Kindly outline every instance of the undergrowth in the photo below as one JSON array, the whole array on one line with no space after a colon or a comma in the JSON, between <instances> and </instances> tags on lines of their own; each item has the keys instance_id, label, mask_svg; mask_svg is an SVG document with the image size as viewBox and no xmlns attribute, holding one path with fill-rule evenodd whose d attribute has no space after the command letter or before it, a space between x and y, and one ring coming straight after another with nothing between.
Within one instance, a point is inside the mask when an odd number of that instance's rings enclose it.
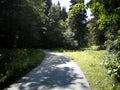
<instances>
[{"instance_id":1,"label":"undergrowth","mask_svg":"<svg viewBox=\"0 0 120 90\"><path fill-rule=\"evenodd\" d=\"M23 49L9 50L4 49L0 50L0 90L15 82L17 80L22 76L29 72L32 69L39 64L40 64L43 59L44 55L42 50L40 49Z\"/></svg>"}]
</instances>

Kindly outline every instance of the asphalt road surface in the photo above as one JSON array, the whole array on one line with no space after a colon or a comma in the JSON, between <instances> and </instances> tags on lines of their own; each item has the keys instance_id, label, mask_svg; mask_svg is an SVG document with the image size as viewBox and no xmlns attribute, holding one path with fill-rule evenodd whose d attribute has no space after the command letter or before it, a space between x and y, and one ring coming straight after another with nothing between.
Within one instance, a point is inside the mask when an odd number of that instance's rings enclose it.
<instances>
[{"instance_id":1,"label":"asphalt road surface","mask_svg":"<svg viewBox=\"0 0 120 90\"><path fill-rule=\"evenodd\" d=\"M41 65L40 65L34 69L29 73L23 77L15 83L9 86L8 88L4 89L5 90L91 90L91 89L87 80L85 76L77 64L68 58L64 56L57 53L53 53L48 51L45 51L46 56L45 57Z\"/></svg>"}]
</instances>

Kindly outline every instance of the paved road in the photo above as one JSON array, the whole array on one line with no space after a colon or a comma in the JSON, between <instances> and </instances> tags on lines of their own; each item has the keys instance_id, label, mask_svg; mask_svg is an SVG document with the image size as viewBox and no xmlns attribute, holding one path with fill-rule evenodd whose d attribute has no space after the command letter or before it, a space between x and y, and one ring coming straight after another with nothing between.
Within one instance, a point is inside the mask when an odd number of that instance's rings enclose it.
<instances>
[{"instance_id":1,"label":"paved road","mask_svg":"<svg viewBox=\"0 0 120 90\"><path fill-rule=\"evenodd\" d=\"M59 54L55 53L50 53L52 52L45 51L46 56L44 60L41 65L34 69L29 73L14 84L11 85L7 88L4 90L91 90L89 85L83 73L77 65L77 64L68 58Z\"/></svg>"}]
</instances>

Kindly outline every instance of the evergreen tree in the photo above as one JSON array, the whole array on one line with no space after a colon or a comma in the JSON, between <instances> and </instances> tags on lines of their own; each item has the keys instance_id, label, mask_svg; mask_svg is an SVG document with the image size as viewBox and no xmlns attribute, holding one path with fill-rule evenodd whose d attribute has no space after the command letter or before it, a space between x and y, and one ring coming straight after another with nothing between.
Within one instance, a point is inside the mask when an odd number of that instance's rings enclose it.
<instances>
[{"instance_id":1,"label":"evergreen tree","mask_svg":"<svg viewBox=\"0 0 120 90\"><path fill-rule=\"evenodd\" d=\"M66 10L66 8L64 6L61 11L61 16L60 14L61 18L61 19L65 21L68 16Z\"/></svg>"},{"instance_id":2,"label":"evergreen tree","mask_svg":"<svg viewBox=\"0 0 120 90\"><path fill-rule=\"evenodd\" d=\"M50 0L46 0L47 10L46 11L46 15L48 15L49 10L52 5L52 1Z\"/></svg>"},{"instance_id":3,"label":"evergreen tree","mask_svg":"<svg viewBox=\"0 0 120 90\"><path fill-rule=\"evenodd\" d=\"M0 41L1 43L0 48L12 48L19 47L23 48L28 47L33 47L37 43L40 38L38 39L39 36L36 37L37 32L38 33L43 33L41 32L40 32L44 26L45 21L46 17L45 13L46 7L45 1L41 0L37 1L29 0L11 0L13 1L7 0L2 0L0 3L0 7L1 11L0 16L1 20L0 27ZM39 32L37 31L40 30Z\"/></svg>"},{"instance_id":4,"label":"evergreen tree","mask_svg":"<svg viewBox=\"0 0 120 90\"><path fill-rule=\"evenodd\" d=\"M50 48L52 48L57 47L55 48L60 47L62 47L62 43L63 45L62 40L63 37L61 28L60 24L61 16L61 8L59 3L58 1L58 5L52 6L51 7L48 14L49 21L47 26L48 28L46 32L46 40L47 40L46 44L47 46L45 47Z\"/></svg>"},{"instance_id":5,"label":"evergreen tree","mask_svg":"<svg viewBox=\"0 0 120 90\"><path fill-rule=\"evenodd\" d=\"M78 47L83 46L85 46L86 42L85 37L87 31L86 26L86 10L84 9L80 9L75 12L74 13L75 9L74 11L75 8L73 7L77 7L79 4L80 6L83 5L84 7L83 2L78 3L76 0L71 0L72 6L71 4L71 8L70 15L72 15L69 20L69 24L71 29L74 34L74 37L78 44Z\"/></svg>"}]
</instances>

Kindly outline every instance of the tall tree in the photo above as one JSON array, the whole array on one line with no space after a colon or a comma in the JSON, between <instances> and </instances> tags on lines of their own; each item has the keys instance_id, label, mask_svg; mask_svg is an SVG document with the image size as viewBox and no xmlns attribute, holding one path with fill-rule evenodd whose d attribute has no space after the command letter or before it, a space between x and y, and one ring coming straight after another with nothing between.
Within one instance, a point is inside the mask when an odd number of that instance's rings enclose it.
<instances>
[{"instance_id":1,"label":"tall tree","mask_svg":"<svg viewBox=\"0 0 120 90\"><path fill-rule=\"evenodd\" d=\"M68 16L66 10L66 8L64 6L61 11L61 16L60 14L61 19L65 21Z\"/></svg>"},{"instance_id":2,"label":"tall tree","mask_svg":"<svg viewBox=\"0 0 120 90\"><path fill-rule=\"evenodd\" d=\"M72 3L71 8L69 15L70 20L69 18L69 24L71 29L74 34L75 41L76 39L78 43L78 47L83 46L86 44L85 37L87 31L86 26L86 11L87 10L83 9L84 5L84 2L83 1L79 2L76 0L71 0L70 2ZM82 7L79 9L75 9L78 7Z\"/></svg>"},{"instance_id":3,"label":"tall tree","mask_svg":"<svg viewBox=\"0 0 120 90\"><path fill-rule=\"evenodd\" d=\"M61 8L59 2L58 5L52 6L51 7L49 11L48 16L49 20L47 25L48 29L46 32L46 40L47 40L46 44L47 46L45 47L49 48L60 47L62 46L62 31L60 27L61 13Z\"/></svg>"}]
</instances>

